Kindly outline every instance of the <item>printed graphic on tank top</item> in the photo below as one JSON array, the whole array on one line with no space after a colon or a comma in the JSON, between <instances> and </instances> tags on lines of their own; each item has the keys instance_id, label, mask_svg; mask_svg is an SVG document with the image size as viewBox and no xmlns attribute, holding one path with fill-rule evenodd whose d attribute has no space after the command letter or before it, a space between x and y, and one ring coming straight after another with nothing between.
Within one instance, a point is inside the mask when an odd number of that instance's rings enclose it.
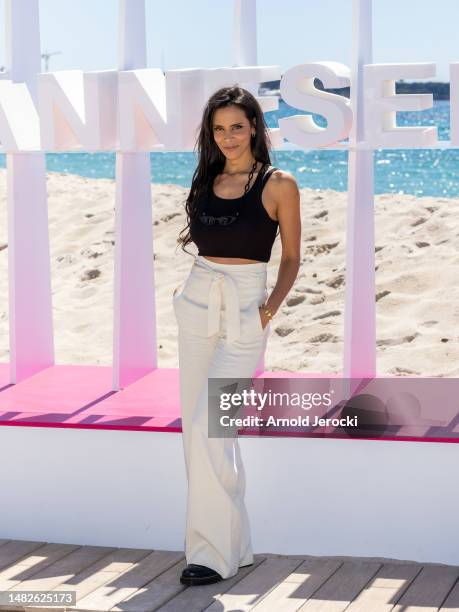
<instances>
[{"instance_id":1,"label":"printed graphic on tank top","mask_svg":"<svg viewBox=\"0 0 459 612\"><path fill-rule=\"evenodd\" d=\"M261 169L251 187L246 194L237 198L222 198L216 195L213 189L209 189L208 196L199 202L197 216L190 222L190 232L191 238L198 248L198 255L216 257L243 258L268 262L271 256L272 247L276 237L279 223L270 217L262 202L262 191L269 177L277 169L274 167L268 168Z\"/></svg>"}]
</instances>

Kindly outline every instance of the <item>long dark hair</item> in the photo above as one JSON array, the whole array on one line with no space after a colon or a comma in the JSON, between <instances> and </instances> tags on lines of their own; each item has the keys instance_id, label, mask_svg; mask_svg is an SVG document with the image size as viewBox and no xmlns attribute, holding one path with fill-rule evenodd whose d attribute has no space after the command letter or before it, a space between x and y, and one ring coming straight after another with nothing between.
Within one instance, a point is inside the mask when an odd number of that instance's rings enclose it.
<instances>
[{"instance_id":1,"label":"long dark hair","mask_svg":"<svg viewBox=\"0 0 459 612\"><path fill-rule=\"evenodd\" d=\"M187 220L187 226L180 232L177 243L182 245L182 250L190 254L184 247L192 241L189 230L191 221L198 211L198 203L200 199L212 187L215 177L223 171L225 163L225 157L215 142L213 135L213 116L217 109L233 105L242 109L255 131L255 137L251 139L251 150L255 159L268 167L271 163L269 151L270 143L263 112L255 97L248 91L236 85L220 88L209 98L204 109L197 140L194 149L198 152L199 160L193 175L191 186L185 205Z\"/></svg>"}]
</instances>

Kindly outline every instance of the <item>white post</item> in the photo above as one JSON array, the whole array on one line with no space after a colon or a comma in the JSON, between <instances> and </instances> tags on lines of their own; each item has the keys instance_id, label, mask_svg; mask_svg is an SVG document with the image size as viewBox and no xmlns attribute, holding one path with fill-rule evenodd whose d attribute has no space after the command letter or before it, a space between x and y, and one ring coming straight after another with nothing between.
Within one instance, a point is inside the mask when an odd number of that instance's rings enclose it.
<instances>
[{"instance_id":1,"label":"white post","mask_svg":"<svg viewBox=\"0 0 459 612\"><path fill-rule=\"evenodd\" d=\"M50 262L46 184L45 154L41 152L7 153L8 254L9 282L10 349L10 383L16 383L41 370L54 364L54 353ZM26 83L33 100L37 106L37 75L41 70L41 62L38 0L5 0L6 69L12 82Z\"/></svg>"},{"instance_id":2,"label":"white post","mask_svg":"<svg viewBox=\"0 0 459 612\"><path fill-rule=\"evenodd\" d=\"M352 30L353 42L351 76L351 106L354 114L353 125L349 136L348 181L347 234L344 339L344 355L343 378L375 377L376 372L375 274L374 269L374 201L373 150L360 150L351 148L363 141L363 65L372 62L372 0L353 0Z\"/></svg>"},{"instance_id":3,"label":"white post","mask_svg":"<svg viewBox=\"0 0 459 612\"><path fill-rule=\"evenodd\" d=\"M253 65L257 65L257 43L256 20L256 0L234 0L233 46L233 66Z\"/></svg>"},{"instance_id":4,"label":"white post","mask_svg":"<svg viewBox=\"0 0 459 612\"><path fill-rule=\"evenodd\" d=\"M233 66L253 66L257 65L257 39L256 16L256 0L234 0L233 24L232 53ZM245 88L255 96L258 96L258 82L251 84L245 84Z\"/></svg>"},{"instance_id":5,"label":"white post","mask_svg":"<svg viewBox=\"0 0 459 612\"><path fill-rule=\"evenodd\" d=\"M257 42L256 19L256 0L234 0L233 39L233 66L240 66L249 65L253 66L257 65ZM263 352L256 368L255 376L261 374L265 368L264 352ZM258 84L244 85L254 96L258 96Z\"/></svg>"},{"instance_id":6,"label":"white post","mask_svg":"<svg viewBox=\"0 0 459 612\"><path fill-rule=\"evenodd\" d=\"M155 292L153 253L151 185L150 172L150 153L126 153L116 152L116 187L114 317L113 358L113 391L123 388L157 367ZM142 69L146 67L145 0L119 0L119 11L118 70Z\"/></svg>"}]
</instances>

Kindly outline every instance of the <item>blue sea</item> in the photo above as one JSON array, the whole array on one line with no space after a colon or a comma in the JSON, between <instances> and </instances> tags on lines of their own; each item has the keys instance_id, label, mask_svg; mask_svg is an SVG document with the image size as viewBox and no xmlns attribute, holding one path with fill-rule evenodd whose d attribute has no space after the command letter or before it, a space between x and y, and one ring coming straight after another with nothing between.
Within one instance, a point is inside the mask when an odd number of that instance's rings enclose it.
<instances>
[{"instance_id":1,"label":"blue sea","mask_svg":"<svg viewBox=\"0 0 459 612\"><path fill-rule=\"evenodd\" d=\"M459 149L385 149L375 151L374 161L375 193L404 193L422 196L455 197L459 195ZM326 150L304 151L293 150L289 151L273 151L272 164L290 172L294 175L300 187L347 191L347 152ZM93 178L115 178L115 153L74 153L46 154L48 171L66 172ZM195 153L159 153L151 153L151 178L153 183L170 183L189 187L196 162ZM397 126L422 125L437 126L439 140L449 140L450 102L446 100L434 101L433 108L423 111L397 113ZM269 127L277 127L279 118L302 113L280 100L279 110L267 113L265 117ZM326 126L326 120L321 116L313 115L314 120L321 126ZM5 167L5 156L0 155L0 166Z\"/></svg>"}]
</instances>

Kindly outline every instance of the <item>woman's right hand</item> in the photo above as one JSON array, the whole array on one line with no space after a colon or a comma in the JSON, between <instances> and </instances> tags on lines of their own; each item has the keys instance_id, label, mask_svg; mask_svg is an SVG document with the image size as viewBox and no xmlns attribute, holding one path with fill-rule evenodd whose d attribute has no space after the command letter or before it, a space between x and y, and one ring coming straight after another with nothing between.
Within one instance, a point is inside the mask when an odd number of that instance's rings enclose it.
<instances>
[{"instance_id":1,"label":"woman's right hand","mask_svg":"<svg viewBox=\"0 0 459 612\"><path fill-rule=\"evenodd\" d=\"M259 310L259 314L261 321L263 331L270 320L269 318L264 312L261 306L257 309Z\"/></svg>"}]
</instances>

